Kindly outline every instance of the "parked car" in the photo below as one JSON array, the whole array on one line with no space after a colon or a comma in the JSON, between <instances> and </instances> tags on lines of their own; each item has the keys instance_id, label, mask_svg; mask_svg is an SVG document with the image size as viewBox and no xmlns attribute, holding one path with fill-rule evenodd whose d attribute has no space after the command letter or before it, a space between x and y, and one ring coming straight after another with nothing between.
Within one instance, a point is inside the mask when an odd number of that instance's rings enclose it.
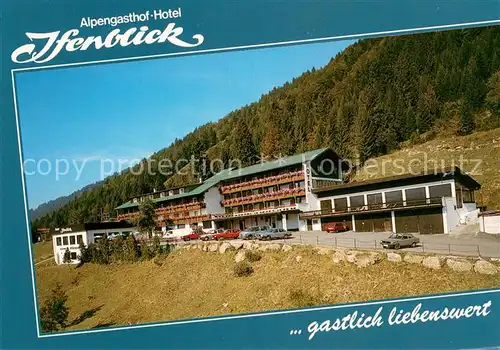
<instances>
[{"instance_id":1,"label":"parked car","mask_svg":"<svg viewBox=\"0 0 500 350\"><path fill-rule=\"evenodd\" d=\"M240 239L244 239L246 240L251 239L258 238L260 233L269 229L271 228L268 226L254 226L246 229L242 231L241 232L239 236Z\"/></svg>"},{"instance_id":2,"label":"parked car","mask_svg":"<svg viewBox=\"0 0 500 350\"><path fill-rule=\"evenodd\" d=\"M224 229L213 229L211 230L210 230L206 233L200 235L200 239L204 241L206 241L213 240L215 235L219 233L221 233L225 231Z\"/></svg>"},{"instance_id":3,"label":"parked car","mask_svg":"<svg viewBox=\"0 0 500 350\"><path fill-rule=\"evenodd\" d=\"M269 228L269 229L262 231L258 232L258 237L260 240L264 240L281 239L290 237L292 234L289 232L281 228Z\"/></svg>"},{"instance_id":4,"label":"parked car","mask_svg":"<svg viewBox=\"0 0 500 350\"><path fill-rule=\"evenodd\" d=\"M199 239L201 235L200 234L199 232L195 231L192 232L186 235L182 236L182 240L186 241L195 240Z\"/></svg>"},{"instance_id":5,"label":"parked car","mask_svg":"<svg viewBox=\"0 0 500 350\"><path fill-rule=\"evenodd\" d=\"M231 239L235 239L239 237L240 231L241 230L235 229L229 229L219 233L215 234L213 238L216 240Z\"/></svg>"},{"instance_id":6,"label":"parked car","mask_svg":"<svg viewBox=\"0 0 500 350\"><path fill-rule=\"evenodd\" d=\"M328 233L334 232L336 233L341 232L345 232L349 230L348 226L343 223L338 223L335 222L331 223L327 223L323 226L323 230L327 232Z\"/></svg>"},{"instance_id":7,"label":"parked car","mask_svg":"<svg viewBox=\"0 0 500 350\"><path fill-rule=\"evenodd\" d=\"M414 247L421 242L419 239L411 234L401 234L395 233L390 236L386 239L381 241L382 246L385 248L389 248L398 249L406 247Z\"/></svg>"}]
</instances>

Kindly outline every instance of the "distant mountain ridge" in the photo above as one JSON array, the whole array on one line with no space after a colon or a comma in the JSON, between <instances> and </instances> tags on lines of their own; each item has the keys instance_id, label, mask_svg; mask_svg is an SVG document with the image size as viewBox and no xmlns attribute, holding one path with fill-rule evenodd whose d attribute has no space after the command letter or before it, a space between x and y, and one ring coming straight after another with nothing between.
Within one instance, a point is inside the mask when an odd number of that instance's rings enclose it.
<instances>
[{"instance_id":1,"label":"distant mountain ridge","mask_svg":"<svg viewBox=\"0 0 500 350\"><path fill-rule=\"evenodd\" d=\"M96 186L101 182L97 182L86 186L66 196L62 196L44 203L40 204L38 207L29 209L30 220L35 220L39 218L56 210L66 204L75 199L84 192L92 190Z\"/></svg>"},{"instance_id":2,"label":"distant mountain ridge","mask_svg":"<svg viewBox=\"0 0 500 350\"><path fill-rule=\"evenodd\" d=\"M129 169L110 177L88 190L84 191L55 210L40 217L33 223L35 227L55 227L73 222L98 221L102 212L110 212L131 197L163 188L164 183L178 185L186 181L195 181L199 176L186 177L162 175L156 167L165 157L175 164L183 159L221 160L213 171L219 171L233 159L240 159L245 166L262 156L290 155L324 147L332 147L341 157L363 161L396 151L406 142L416 139L425 134L430 140L436 124L448 125L450 120L458 120L455 133L461 135L500 127L500 26L488 27L361 40L345 49L321 69L313 69L262 96L258 101L234 111L216 122L203 125L151 156L154 176L145 172L135 176ZM199 174L202 167L194 165L193 170ZM136 165L132 170L137 171L141 165Z\"/></svg>"}]
</instances>

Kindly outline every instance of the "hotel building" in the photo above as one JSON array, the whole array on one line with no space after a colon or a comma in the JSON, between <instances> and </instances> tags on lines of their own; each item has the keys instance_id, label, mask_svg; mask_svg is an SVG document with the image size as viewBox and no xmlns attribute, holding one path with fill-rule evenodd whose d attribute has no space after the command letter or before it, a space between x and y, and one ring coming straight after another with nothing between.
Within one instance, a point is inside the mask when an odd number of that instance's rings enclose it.
<instances>
[{"instance_id":1,"label":"hotel building","mask_svg":"<svg viewBox=\"0 0 500 350\"><path fill-rule=\"evenodd\" d=\"M139 204L147 198L152 199L156 206L156 224L164 233L169 232L176 236L185 235L192 227L200 226L205 229L228 228L244 229L256 225L266 225L290 230L311 231L321 230L324 224L330 222L345 222L350 229L359 232L385 231L392 232L446 233L460 224L477 217L479 211L475 203L474 192L481 187L474 179L455 168L429 174L404 175L360 182L345 183L344 175L348 165L330 149L324 148L239 169L226 169L199 184L156 192L136 197L116 208L118 221L132 221L139 216Z\"/></svg>"}]
</instances>

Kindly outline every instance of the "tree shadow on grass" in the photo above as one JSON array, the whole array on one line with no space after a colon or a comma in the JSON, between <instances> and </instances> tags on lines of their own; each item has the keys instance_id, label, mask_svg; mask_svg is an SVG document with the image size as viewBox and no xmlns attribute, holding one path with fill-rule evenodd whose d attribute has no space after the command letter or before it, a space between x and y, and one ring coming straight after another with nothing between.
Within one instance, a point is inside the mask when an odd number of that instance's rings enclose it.
<instances>
[{"instance_id":1,"label":"tree shadow on grass","mask_svg":"<svg viewBox=\"0 0 500 350\"><path fill-rule=\"evenodd\" d=\"M99 307L88 310L84 312L70 323L69 326L73 326L77 325L81 323L87 319L92 318L98 311L102 309L103 305L99 306Z\"/></svg>"}]
</instances>

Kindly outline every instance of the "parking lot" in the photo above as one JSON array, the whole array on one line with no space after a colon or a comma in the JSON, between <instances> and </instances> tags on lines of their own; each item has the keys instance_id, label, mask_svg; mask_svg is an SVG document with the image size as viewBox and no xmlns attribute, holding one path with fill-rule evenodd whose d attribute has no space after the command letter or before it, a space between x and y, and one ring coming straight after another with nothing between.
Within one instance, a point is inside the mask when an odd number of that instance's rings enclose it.
<instances>
[{"instance_id":1,"label":"parking lot","mask_svg":"<svg viewBox=\"0 0 500 350\"><path fill-rule=\"evenodd\" d=\"M496 237L491 235L469 234L454 235L444 234L426 235L414 234L414 236L420 239L420 244L414 248L406 248L400 249L400 251L419 252L473 257L478 256L492 258L500 258L500 237ZM291 238L278 240L275 242L291 244L305 244L337 247L363 249L383 249L379 242L389 237L392 233L388 232L363 233L350 231L341 233L329 233L318 231L301 231L299 232L294 232Z\"/></svg>"},{"instance_id":2,"label":"parking lot","mask_svg":"<svg viewBox=\"0 0 500 350\"><path fill-rule=\"evenodd\" d=\"M419 238L421 243L416 248L405 248L400 251L405 251L424 252L455 255L490 257L500 258L500 237L496 237L489 235L483 235L483 236L472 234L452 235L446 234L426 235L414 234L415 237ZM388 232L362 233L350 231L342 233L329 233L317 231L311 232L294 232L293 238L286 240L291 243L298 244L324 245L362 249L383 249L379 242L389 237L392 233Z\"/></svg>"}]
</instances>

